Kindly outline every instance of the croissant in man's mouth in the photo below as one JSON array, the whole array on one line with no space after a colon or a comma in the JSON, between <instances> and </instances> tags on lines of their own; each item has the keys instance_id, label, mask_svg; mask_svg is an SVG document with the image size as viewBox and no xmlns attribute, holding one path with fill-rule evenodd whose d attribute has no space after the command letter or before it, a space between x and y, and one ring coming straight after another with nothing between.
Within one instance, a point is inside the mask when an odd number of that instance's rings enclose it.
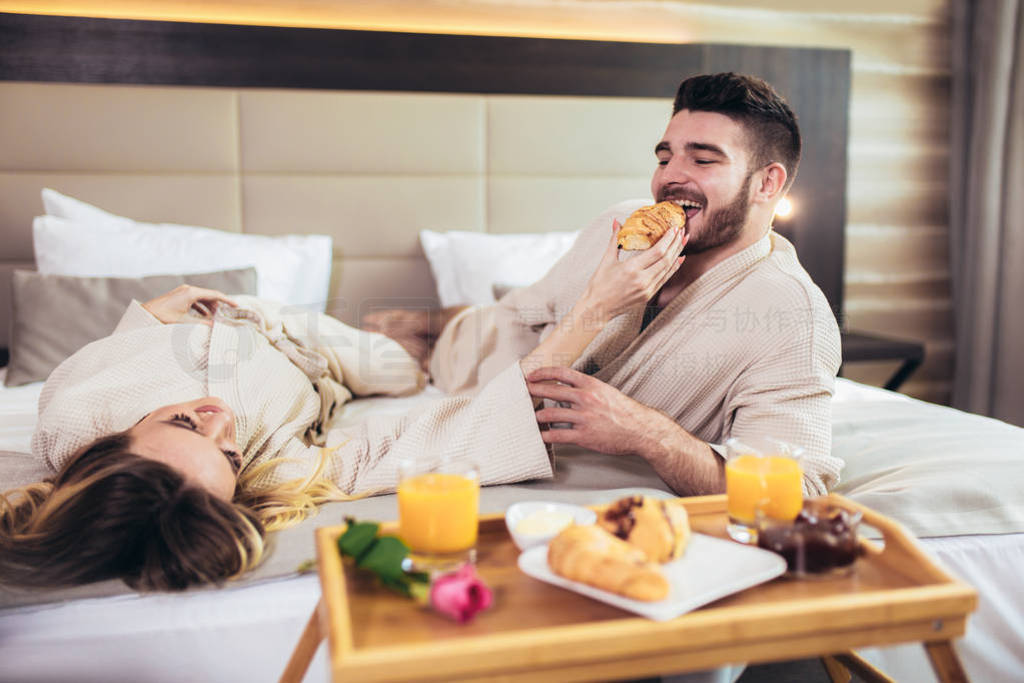
<instances>
[{"instance_id":1,"label":"croissant in man's mouth","mask_svg":"<svg viewBox=\"0 0 1024 683\"><path fill-rule=\"evenodd\" d=\"M688 214L680 204L672 201L665 201L649 206L642 207L629 216L624 223L618 233L618 245L620 249L629 250L642 250L650 248L666 232L675 228L685 228Z\"/></svg>"}]
</instances>

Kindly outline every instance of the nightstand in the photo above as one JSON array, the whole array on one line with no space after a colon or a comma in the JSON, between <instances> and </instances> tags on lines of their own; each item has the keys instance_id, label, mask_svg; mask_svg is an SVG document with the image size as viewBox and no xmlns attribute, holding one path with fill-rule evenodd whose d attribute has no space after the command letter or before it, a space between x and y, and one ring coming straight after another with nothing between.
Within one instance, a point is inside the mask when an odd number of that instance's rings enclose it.
<instances>
[{"instance_id":1,"label":"nightstand","mask_svg":"<svg viewBox=\"0 0 1024 683\"><path fill-rule=\"evenodd\" d=\"M887 389L897 391L902 384L922 363L925 353L924 343L891 338L871 333L848 331L841 331L842 359L843 366L851 362L889 360L903 360L902 364L883 386Z\"/></svg>"}]
</instances>

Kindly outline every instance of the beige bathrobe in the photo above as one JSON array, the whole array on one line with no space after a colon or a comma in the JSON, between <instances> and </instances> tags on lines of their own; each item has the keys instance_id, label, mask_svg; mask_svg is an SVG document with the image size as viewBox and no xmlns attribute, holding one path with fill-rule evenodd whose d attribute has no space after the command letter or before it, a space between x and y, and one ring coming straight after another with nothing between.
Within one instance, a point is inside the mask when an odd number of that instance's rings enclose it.
<instances>
[{"instance_id":1,"label":"beige bathrobe","mask_svg":"<svg viewBox=\"0 0 1024 683\"><path fill-rule=\"evenodd\" d=\"M400 458L441 456L478 462L483 483L496 484L552 476L551 464L538 432L521 371L511 365L475 397L444 398L403 417L372 417L354 428L331 428L330 417L350 395L407 394L421 389L425 380L416 363L398 344L383 336L351 328L326 315L237 295L244 314L216 317L214 324L162 324L137 302L132 302L112 335L87 345L53 371L40 395L38 424L32 440L32 452L56 471L79 449L99 437L127 429L154 408L213 395L223 399L235 412L237 438L245 468L275 458L285 459L258 483L269 485L308 474L324 447L330 451L328 474L346 493L394 490Z\"/></svg>"},{"instance_id":2,"label":"beige bathrobe","mask_svg":"<svg viewBox=\"0 0 1024 683\"><path fill-rule=\"evenodd\" d=\"M792 244L772 231L759 241L715 266L675 297L642 333L643 305L615 318L594 340L572 367L591 374L644 404L665 412L690 433L716 446L730 437L768 435L804 447L805 490L808 494L819 495L836 485L843 462L831 455L830 401L841 356L838 327L826 299L799 263ZM514 361L529 353L581 296L606 247L613 218L623 219L646 201L620 202L594 221L539 283L509 292L496 305L468 308L445 327L431 360L432 381L448 392L473 392Z\"/></svg>"}]
</instances>

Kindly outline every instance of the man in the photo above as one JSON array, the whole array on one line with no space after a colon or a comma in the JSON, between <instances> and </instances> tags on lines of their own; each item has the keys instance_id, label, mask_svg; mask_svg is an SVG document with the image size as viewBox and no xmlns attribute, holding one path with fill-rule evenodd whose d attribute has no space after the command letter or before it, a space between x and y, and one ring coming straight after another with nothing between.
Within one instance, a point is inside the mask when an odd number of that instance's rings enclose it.
<instances>
[{"instance_id":1,"label":"man","mask_svg":"<svg viewBox=\"0 0 1024 683\"><path fill-rule=\"evenodd\" d=\"M687 212L685 261L648 301L623 313L604 326L570 367L540 367L526 375L530 395L553 402L535 413L546 444L569 443L611 455L638 454L680 495L694 495L724 491L724 465L719 444L730 437L770 436L804 447L805 492L820 495L837 483L842 461L831 456L830 400L840 360L839 329L823 295L801 267L791 244L770 230L775 208L795 179L802 143L793 111L767 83L755 78L728 73L693 77L679 85L669 126L655 148L657 163L650 188L655 200L679 202ZM425 360L433 341L437 342L429 361L433 381L452 393L474 390L541 342L580 298L603 253L609 229L646 202L624 202L599 217L539 283L509 293L496 304L440 313L386 311L368 316L363 324L394 338Z\"/></svg>"}]
</instances>

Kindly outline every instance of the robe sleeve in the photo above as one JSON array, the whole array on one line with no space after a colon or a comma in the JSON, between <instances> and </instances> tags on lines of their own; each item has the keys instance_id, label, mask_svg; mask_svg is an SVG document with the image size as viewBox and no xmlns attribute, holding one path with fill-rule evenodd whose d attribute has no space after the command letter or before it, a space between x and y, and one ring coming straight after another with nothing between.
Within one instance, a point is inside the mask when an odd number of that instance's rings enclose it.
<instances>
[{"instance_id":1,"label":"robe sleeve","mask_svg":"<svg viewBox=\"0 0 1024 683\"><path fill-rule=\"evenodd\" d=\"M133 299L115 328L112 334L114 335L146 327L157 326L164 324L146 310L140 302Z\"/></svg>"},{"instance_id":2,"label":"robe sleeve","mask_svg":"<svg viewBox=\"0 0 1024 683\"><path fill-rule=\"evenodd\" d=\"M646 201L630 200L613 205L582 230L571 248L557 261L543 278L532 285L511 290L495 304L468 308L449 321L435 345L430 361L430 373L433 383L448 393L471 392L484 385L510 365L529 354L571 308L582 294L608 243L613 220L623 219Z\"/></svg>"},{"instance_id":3,"label":"robe sleeve","mask_svg":"<svg viewBox=\"0 0 1024 683\"><path fill-rule=\"evenodd\" d=\"M398 464L402 459L445 457L461 461L472 461L478 466L482 485L509 483L553 476L552 465L538 428L524 378L517 365L513 364L487 384L477 395L446 397L404 416L372 416L354 426L331 429L327 436L328 476L346 494L380 494L394 491L397 484ZM256 483L264 485L308 475L310 465L319 457L319 448L307 446L297 438L291 440L279 454L285 460L268 479Z\"/></svg>"},{"instance_id":4,"label":"robe sleeve","mask_svg":"<svg viewBox=\"0 0 1024 683\"><path fill-rule=\"evenodd\" d=\"M334 318L302 306L289 306L248 296L234 296L239 305L260 313L268 327L281 325L288 337L322 355L327 361L327 369L333 379L348 388L354 395L363 396L378 394L399 396L416 392L425 385L425 377L416 361L396 342L381 334L362 330L349 326Z\"/></svg>"},{"instance_id":5,"label":"robe sleeve","mask_svg":"<svg viewBox=\"0 0 1024 683\"><path fill-rule=\"evenodd\" d=\"M839 333L834 319L824 304L815 308L811 324L801 327L802 333L798 339L763 339L760 343L763 350L731 388L726 399L726 417L732 419L724 433L741 440L745 436L769 436L803 448L804 491L807 496L824 495L837 484L844 462L831 454L831 400L840 359Z\"/></svg>"},{"instance_id":6,"label":"robe sleeve","mask_svg":"<svg viewBox=\"0 0 1024 683\"><path fill-rule=\"evenodd\" d=\"M547 305L542 303L523 309L534 313L534 324L526 323L516 303L533 295L533 286L511 292L498 303L487 306L473 306L461 312L446 325L432 352L429 369L432 382L448 394L472 393L500 372L526 355L537 346L546 325L554 320L553 314L543 314L539 312L548 310ZM538 300L543 299L543 292L536 292Z\"/></svg>"}]
</instances>

